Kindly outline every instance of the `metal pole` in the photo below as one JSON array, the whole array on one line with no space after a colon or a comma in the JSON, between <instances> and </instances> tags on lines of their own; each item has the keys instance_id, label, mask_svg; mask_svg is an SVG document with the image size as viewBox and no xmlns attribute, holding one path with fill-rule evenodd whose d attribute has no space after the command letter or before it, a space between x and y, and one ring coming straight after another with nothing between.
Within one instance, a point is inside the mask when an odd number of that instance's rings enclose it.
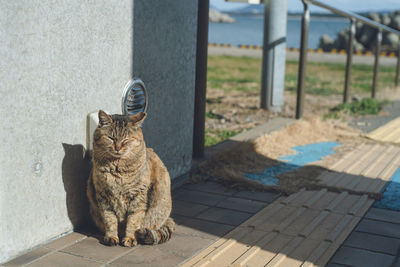
<instances>
[{"instance_id":1,"label":"metal pole","mask_svg":"<svg viewBox=\"0 0 400 267\"><path fill-rule=\"evenodd\" d=\"M396 74L395 83L395 87L398 87L399 86L400 72L400 39L399 37L398 46L398 50L397 54L398 52L397 59L398 57L397 63Z\"/></svg>"},{"instance_id":2,"label":"metal pole","mask_svg":"<svg viewBox=\"0 0 400 267\"><path fill-rule=\"evenodd\" d=\"M200 158L204 156L205 126L205 115L206 93L207 71L208 38L208 29L209 7L209 0L198 0L198 20L197 37L196 60L195 94L194 117L193 147L193 158Z\"/></svg>"},{"instance_id":3,"label":"metal pole","mask_svg":"<svg viewBox=\"0 0 400 267\"><path fill-rule=\"evenodd\" d=\"M343 103L347 103L349 100L350 83L351 77L351 71L353 52L354 42L356 31L356 24L354 19L350 19L350 27L349 38L347 48L347 61L346 65L345 82L344 90Z\"/></svg>"},{"instance_id":4,"label":"metal pole","mask_svg":"<svg viewBox=\"0 0 400 267\"><path fill-rule=\"evenodd\" d=\"M308 39L308 35L310 18L310 14L309 5L307 0L303 0L304 10L302 17L302 22L301 43L300 48L299 69L298 73L297 96L296 115L296 119L301 118L303 114L303 110L305 94L305 90L306 68L307 59Z\"/></svg>"},{"instance_id":5,"label":"metal pole","mask_svg":"<svg viewBox=\"0 0 400 267\"><path fill-rule=\"evenodd\" d=\"M285 74L286 44L286 26L287 20L286 16L287 4L287 0L269 0L264 2L264 37L263 46L261 88L260 104L261 108L273 111L281 111L283 104L283 98Z\"/></svg>"},{"instance_id":6,"label":"metal pole","mask_svg":"<svg viewBox=\"0 0 400 267\"><path fill-rule=\"evenodd\" d=\"M269 42L269 29L270 25L269 21L270 7L271 3L268 1L264 3L264 24L263 47L262 61L261 86L261 91L260 108L269 110L271 105L271 97L273 74L272 76L273 66L273 59L272 52L268 46Z\"/></svg>"},{"instance_id":7,"label":"metal pole","mask_svg":"<svg viewBox=\"0 0 400 267\"><path fill-rule=\"evenodd\" d=\"M380 28L377 33L376 43L375 56L374 70L373 77L372 92L371 97L375 99L376 93L377 82L378 76L379 61L381 50L382 35L382 31Z\"/></svg>"}]
</instances>

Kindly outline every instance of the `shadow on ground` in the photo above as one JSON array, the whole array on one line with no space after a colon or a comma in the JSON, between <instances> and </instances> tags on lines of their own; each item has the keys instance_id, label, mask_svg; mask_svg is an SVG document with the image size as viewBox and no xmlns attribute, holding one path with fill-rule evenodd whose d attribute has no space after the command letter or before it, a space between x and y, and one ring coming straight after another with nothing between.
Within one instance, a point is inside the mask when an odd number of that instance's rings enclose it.
<instances>
[{"instance_id":1,"label":"shadow on ground","mask_svg":"<svg viewBox=\"0 0 400 267\"><path fill-rule=\"evenodd\" d=\"M140 246L133 248L127 253L124 247L115 248L122 256L105 261L92 256L94 259L121 266L144 265L149 264L154 265L175 266L185 261L217 240L233 230L273 202L282 194L279 190L263 186L253 181L250 186L242 181L228 181L229 169L238 170L239 163L234 155L229 157L222 157L222 161L227 164L223 167L224 179L214 179L220 177L204 177L196 183L187 183L172 191L173 203L172 216L177 224L176 231L172 239L164 244L153 246ZM80 145L71 145L63 144L66 154L63 163L63 179L67 196L68 212L71 220L76 227L76 231L97 239L95 246L102 250L102 236L88 220L88 210L85 192L87 179L90 169L89 161L82 152L84 148ZM360 192L353 190L346 190L345 184L363 184L367 189L378 181L382 184L386 183L360 174L368 167L367 163L358 166L353 174L331 170L317 166L307 165L290 173L282 180L293 185L291 188L293 192L299 189L306 182L312 181L313 190L325 188L329 191L336 192L347 191L350 199L361 199ZM263 169L263 165L276 165L280 162L259 154L247 144L235 142L228 145L224 143L224 150L237 145L245 146L245 150L241 150L252 163L242 171L248 172L257 172ZM285 236L286 244L275 245L272 249L266 244L260 247L260 251L270 252L274 255L279 252L298 262L304 262L310 257L310 253L300 253L301 246L288 250L287 245L300 236ZM244 243L248 250L271 232L248 228L247 232L248 238L241 238L238 243ZM341 176L340 184L316 185L317 177L325 173L334 179ZM70 249L78 256L86 257L84 250L76 249ZM315 240L309 244L313 251L318 249L320 242ZM275 216L265 219L265 224L272 223ZM213 159L218 149L212 153L208 153L208 159ZM263 264L267 264L271 259L264 258ZM292 207L296 213L302 208ZM287 219L294 214L285 214ZM273 233L282 234L273 229ZM79 246L78 243L72 246ZM317 264L317 259L313 263Z\"/></svg>"}]
</instances>

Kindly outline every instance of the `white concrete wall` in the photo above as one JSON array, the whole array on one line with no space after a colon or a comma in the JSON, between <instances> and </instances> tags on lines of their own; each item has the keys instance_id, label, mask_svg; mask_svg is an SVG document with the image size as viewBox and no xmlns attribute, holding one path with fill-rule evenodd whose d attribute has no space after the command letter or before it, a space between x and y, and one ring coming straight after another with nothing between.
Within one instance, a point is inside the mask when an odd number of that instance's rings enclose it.
<instances>
[{"instance_id":1,"label":"white concrete wall","mask_svg":"<svg viewBox=\"0 0 400 267\"><path fill-rule=\"evenodd\" d=\"M87 205L85 195L86 180L89 170L89 161L84 158L86 139L86 115L101 108L114 113L120 113L120 99L123 87L134 73L141 77L148 86L150 99L149 116L144 127L148 143L162 156L175 177L187 171L190 165L194 82L194 65L197 1L171 0L146 1L142 0L22 0L16 1L0 0L0 111L2 124L0 134L0 264L49 239L57 236L85 222L87 218ZM177 29L165 31L168 23ZM148 35L148 40L134 40ZM139 7L145 10L146 17L139 11ZM175 10L169 10L170 4ZM169 34L176 34L172 39ZM151 14L157 12L157 16Z\"/></svg>"}]
</instances>

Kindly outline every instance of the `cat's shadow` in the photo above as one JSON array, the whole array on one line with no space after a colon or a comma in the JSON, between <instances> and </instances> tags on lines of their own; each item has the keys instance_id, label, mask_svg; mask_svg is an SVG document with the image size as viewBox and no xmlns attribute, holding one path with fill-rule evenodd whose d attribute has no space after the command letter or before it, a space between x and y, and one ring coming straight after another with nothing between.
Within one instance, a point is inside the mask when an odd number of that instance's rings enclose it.
<instances>
[{"instance_id":1,"label":"cat's shadow","mask_svg":"<svg viewBox=\"0 0 400 267\"><path fill-rule=\"evenodd\" d=\"M66 205L69 218L73 226L75 231L79 229L86 228L90 225L89 206L86 194L86 188L91 166L91 162L89 157L85 150L84 146L80 144L74 145L62 143L64 149L65 155L62 162L62 178L66 195Z\"/></svg>"},{"instance_id":2,"label":"cat's shadow","mask_svg":"<svg viewBox=\"0 0 400 267\"><path fill-rule=\"evenodd\" d=\"M66 205L69 218L73 226L73 231L98 239L99 243L104 244L103 239L103 234L99 232L90 216L88 199L86 195L87 183L91 168L91 160L89 155L85 150L84 146L80 144L74 145L64 143L62 144L65 154L62 163L62 178L66 195ZM123 232L124 227L122 224L119 233Z\"/></svg>"}]
</instances>

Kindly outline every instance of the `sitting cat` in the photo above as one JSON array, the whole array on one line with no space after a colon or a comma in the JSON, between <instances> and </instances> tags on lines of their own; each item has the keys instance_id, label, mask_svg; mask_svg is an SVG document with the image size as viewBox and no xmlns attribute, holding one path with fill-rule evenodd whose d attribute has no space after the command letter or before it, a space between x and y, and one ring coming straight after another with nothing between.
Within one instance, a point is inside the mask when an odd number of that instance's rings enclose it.
<instances>
[{"instance_id":1,"label":"sitting cat","mask_svg":"<svg viewBox=\"0 0 400 267\"><path fill-rule=\"evenodd\" d=\"M104 243L113 246L119 243L119 234L123 237L121 244L128 247L137 245L138 241L144 244L157 244L165 242L170 239L175 227L174 221L169 217L172 207L170 187L170 176L164 164L153 150L146 147L143 137L141 126L146 114L142 112L132 116L114 115L109 115L100 109L99 114L99 124L94 133L93 156L93 167L88 181L87 194L90 205L90 212L94 221L99 229L104 233Z\"/></svg>"}]
</instances>

